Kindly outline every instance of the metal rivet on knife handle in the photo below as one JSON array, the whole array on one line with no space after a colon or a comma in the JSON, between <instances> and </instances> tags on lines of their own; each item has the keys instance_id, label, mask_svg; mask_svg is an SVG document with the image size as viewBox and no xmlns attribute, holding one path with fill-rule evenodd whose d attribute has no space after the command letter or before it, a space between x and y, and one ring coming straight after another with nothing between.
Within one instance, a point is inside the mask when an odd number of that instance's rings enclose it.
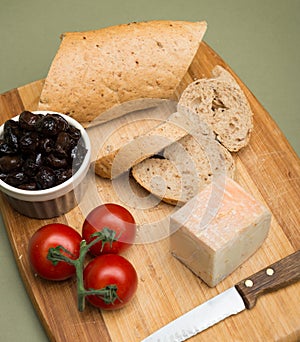
<instances>
[{"instance_id":1,"label":"metal rivet on knife handle","mask_svg":"<svg viewBox=\"0 0 300 342\"><path fill-rule=\"evenodd\" d=\"M248 279L247 280L246 279L244 283L247 288L248 286L248 288L253 286L254 285L252 280Z\"/></svg>"},{"instance_id":2,"label":"metal rivet on knife handle","mask_svg":"<svg viewBox=\"0 0 300 342\"><path fill-rule=\"evenodd\" d=\"M299 280L300 280L300 249L294 253L284 258L262 270L251 276L251 280L253 283L253 285L249 287L246 283L250 279L248 278L243 280L235 286L237 290L243 298L245 305L247 309L251 309L256 303L258 297L262 294L267 292L271 292L282 288Z\"/></svg>"},{"instance_id":3,"label":"metal rivet on knife handle","mask_svg":"<svg viewBox=\"0 0 300 342\"><path fill-rule=\"evenodd\" d=\"M268 276L272 276L274 273L274 269L270 268L268 268L266 269L266 273Z\"/></svg>"}]
</instances>

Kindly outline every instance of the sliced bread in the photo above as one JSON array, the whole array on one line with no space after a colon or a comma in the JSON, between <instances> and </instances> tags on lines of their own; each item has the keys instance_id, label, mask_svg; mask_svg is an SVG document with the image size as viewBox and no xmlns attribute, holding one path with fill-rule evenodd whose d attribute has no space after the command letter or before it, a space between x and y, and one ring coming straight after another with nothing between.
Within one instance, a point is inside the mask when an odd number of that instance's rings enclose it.
<instances>
[{"instance_id":1,"label":"sliced bread","mask_svg":"<svg viewBox=\"0 0 300 342\"><path fill-rule=\"evenodd\" d=\"M117 148L104 155L98 157L94 164L95 173L104 178L112 179L117 177L128 170L133 166L146 159L158 153L168 146L194 131L194 129L196 118L194 113L181 113L175 112L169 116L169 118L146 133L137 137L120 148ZM210 132L205 122L197 122L197 131L201 132L200 134L208 135Z\"/></svg>"},{"instance_id":2,"label":"sliced bread","mask_svg":"<svg viewBox=\"0 0 300 342\"><path fill-rule=\"evenodd\" d=\"M200 43L206 31L206 22L194 22L158 20L153 21L124 24L87 32L69 32L62 35L62 40L58 51L52 63L44 84L39 103L39 110L54 110L69 115L81 123L84 127L111 120L125 113L117 111L108 111L119 104L134 100L141 99L140 109L149 105L148 99L169 99L172 95L188 69L198 49ZM102 118L102 113L109 112Z\"/></svg>"},{"instance_id":3,"label":"sliced bread","mask_svg":"<svg viewBox=\"0 0 300 342\"><path fill-rule=\"evenodd\" d=\"M139 184L148 191L168 204L177 205L183 205L191 195L191 190L192 186L189 186L188 189L184 189L184 195L183 194L180 175L176 167L175 163L167 159L153 158L149 158L136 165L132 169L132 175ZM184 198L185 194L186 198Z\"/></svg>"},{"instance_id":4,"label":"sliced bread","mask_svg":"<svg viewBox=\"0 0 300 342\"><path fill-rule=\"evenodd\" d=\"M178 111L183 111L187 108L199 114L207 123L215 133L218 141L231 152L236 152L248 144L253 126L252 118L253 114L247 99L245 95L231 74L221 66L216 66L212 71L212 78L206 78L197 80L192 83L183 91L178 104Z\"/></svg>"},{"instance_id":5,"label":"sliced bread","mask_svg":"<svg viewBox=\"0 0 300 342\"><path fill-rule=\"evenodd\" d=\"M234 178L235 166L231 153L215 140L209 140L205 139L201 141L192 135L187 135L178 142L171 145L165 149L164 155L167 159L155 158L146 159L132 168L132 175L139 184L154 195L160 198L165 202L174 205L182 205L188 201L200 191L216 177L226 176Z\"/></svg>"}]
</instances>

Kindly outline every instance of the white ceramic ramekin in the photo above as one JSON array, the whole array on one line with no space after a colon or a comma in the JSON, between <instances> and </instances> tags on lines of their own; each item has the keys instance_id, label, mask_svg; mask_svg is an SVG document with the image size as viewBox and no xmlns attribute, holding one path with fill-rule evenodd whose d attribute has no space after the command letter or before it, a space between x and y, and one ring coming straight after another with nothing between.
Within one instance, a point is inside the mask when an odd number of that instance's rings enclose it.
<instances>
[{"instance_id":1,"label":"white ceramic ramekin","mask_svg":"<svg viewBox=\"0 0 300 342\"><path fill-rule=\"evenodd\" d=\"M59 216L69 211L78 204L84 192L84 188L83 182L89 169L91 154L91 146L89 136L83 127L74 119L60 113L49 111L33 111L34 114L45 114L49 113L54 114L58 114L67 120L69 124L80 130L82 139L87 150L85 157L80 167L74 175L63 183L51 188L42 190L24 190L11 186L0 179L0 189L13 208L22 214L29 217L41 219ZM0 128L0 136L3 134L4 124ZM19 116L18 115L12 119L17 121Z\"/></svg>"}]
</instances>

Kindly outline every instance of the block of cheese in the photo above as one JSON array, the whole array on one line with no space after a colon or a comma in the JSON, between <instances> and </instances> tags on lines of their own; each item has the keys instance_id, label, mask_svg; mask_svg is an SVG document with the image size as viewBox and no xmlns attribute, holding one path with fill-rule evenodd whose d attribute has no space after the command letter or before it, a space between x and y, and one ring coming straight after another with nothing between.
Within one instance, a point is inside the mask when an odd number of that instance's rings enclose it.
<instances>
[{"instance_id":1,"label":"block of cheese","mask_svg":"<svg viewBox=\"0 0 300 342\"><path fill-rule=\"evenodd\" d=\"M236 182L229 178L224 177L216 179L197 195L171 216L170 225L170 241L171 253L205 282L208 286L213 287L230 274L259 248L268 235L271 219L271 215L267 208L257 201L253 196L249 194Z\"/></svg>"}]
</instances>

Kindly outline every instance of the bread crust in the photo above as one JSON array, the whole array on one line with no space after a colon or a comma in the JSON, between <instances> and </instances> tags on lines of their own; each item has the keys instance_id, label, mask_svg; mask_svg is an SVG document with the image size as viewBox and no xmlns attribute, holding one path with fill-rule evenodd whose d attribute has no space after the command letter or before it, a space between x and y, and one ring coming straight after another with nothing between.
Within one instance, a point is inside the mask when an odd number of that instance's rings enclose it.
<instances>
[{"instance_id":1,"label":"bread crust","mask_svg":"<svg viewBox=\"0 0 300 342\"><path fill-rule=\"evenodd\" d=\"M107 178L112 179L117 177L142 161L160 152L168 146L189 134L193 128L193 122L181 113L175 112L169 116L169 117L166 121L161 123L142 135L138 136L128 143L121 147L117 148L102 156L98 157L94 164L95 173L103 178Z\"/></svg>"},{"instance_id":2,"label":"bread crust","mask_svg":"<svg viewBox=\"0 0 300 342\"><path fill-rule=\"evenodd\" d=\"M178 110L187 108L192 111L200 115L211 128L214 132L218 141L231 152L237 152L248 144L253 127L253 114L248 101L245 95L231 74L221 66L216 66L212 71L212 78L206 78L197 80L188 85L181 95L178 105Z\"/></svg>"},{"instance_id":3,"label":"bread crust","mask_svg":"<svg viewBox=\"0 0 300 342\"><path fill-rule=\"evenodd\" d=\"M206 22L195 22L159 20L153 21L124 24L87 32L69 32L62 35L62 40L58 51L52 63L42 91L39 103L39 110L54 110L69 115L86 127L92 124L102 114L113 107L125 102L141 98L151 99L171 97L191 63L196 53L207 27ZM113 117L108 115L106 121L124 113L119 113Z\"/></svg>"}]
</instances>

